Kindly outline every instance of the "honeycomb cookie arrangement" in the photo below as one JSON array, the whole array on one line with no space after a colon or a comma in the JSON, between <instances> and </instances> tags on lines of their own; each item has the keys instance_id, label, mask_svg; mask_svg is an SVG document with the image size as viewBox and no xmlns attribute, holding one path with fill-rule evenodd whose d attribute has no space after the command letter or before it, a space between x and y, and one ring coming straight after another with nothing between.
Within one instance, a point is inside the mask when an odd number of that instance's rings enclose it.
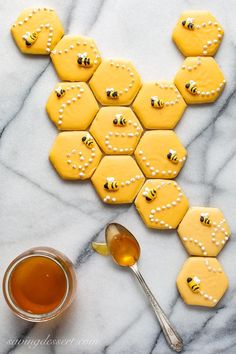
<instances>
[{"instance_id":1,"label":"honeycomb cookie arrangement","mask_svg":"<svg viewBox=\"0 0 236 354\"><path fill-rule=\"evenodd\" d=\"M185 58L173 81L157 81L142 83L140 76L132 63L125 59L103 59L93 39L81 36L65 35L61 24L54 10L45 8L23 10L12 27L12 34L20 50L24 53L50 55L56 71L61 81L55 87L47 101L46 110L51 120L60 131L50 151L50 161L59 175L65 180L83 180L90 179L102 201L107 204L134 203L140 216L148 227L155 229L177 229L179 237L190 256L185 263L177 278L177 286L184 301L188 304L212 307L216 305L228 287L228 280L216 257L230 237L230 229L221 211L217 208L189 207L187 198L175 178L183 167L187 156L186 150L173 130L189 104L201 104L213 102L218 98L225 86L225 78L213 56L221 44L224 32L222 27L212 14L206 11L185 11L180 17L173 31L173 40Z\"/></svg>"}]
</instances>

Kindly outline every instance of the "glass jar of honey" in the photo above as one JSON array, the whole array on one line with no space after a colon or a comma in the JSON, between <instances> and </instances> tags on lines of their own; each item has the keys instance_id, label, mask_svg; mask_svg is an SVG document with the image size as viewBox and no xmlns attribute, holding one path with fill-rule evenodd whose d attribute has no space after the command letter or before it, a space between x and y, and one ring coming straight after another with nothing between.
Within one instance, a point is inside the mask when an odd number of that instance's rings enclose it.
<instances>
[{"instance_id":1,"label":"glass jar of honey","mask_svg":"<svg viewBox=\"0 0 236 354\"><path fill-rule=\"evenodd\" d=\"M21 254L12 261L6 271L3 280L3 290L4 296L8 305L13 312L20 317L26 320L34 322L40 322L47 321L61 314L71 303L74 297L76 288L76 277L72 262L62 253L54 249L46 247L33 248Z\"/></svg>"}]
</instances>

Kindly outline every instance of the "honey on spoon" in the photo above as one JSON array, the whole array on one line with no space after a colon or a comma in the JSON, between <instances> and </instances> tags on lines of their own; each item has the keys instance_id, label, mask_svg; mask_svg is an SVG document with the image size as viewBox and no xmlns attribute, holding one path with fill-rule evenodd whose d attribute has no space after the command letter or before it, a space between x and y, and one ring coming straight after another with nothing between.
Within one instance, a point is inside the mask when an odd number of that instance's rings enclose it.
<instances>
[{"instance_id":1,"label":"honey on spoon","mask_svg":"<svg viewBox=\"0 0 236 354\"><path fill-rule=\"evenodd\" d=\"M134 236L123 226L117 223L112 223L107 226L105 233L106 239L106 243L101 243L93 242L92 246L95 251L104 256L111 255L115 263L123 267L128 267L132 270L139 282L143 289L151 304L162 329L165 337L168 344L173 350L177 352L181 352L183 347L183 342L177 331L175 329L171 324L146 283L141 274L138 268L137 263L140 256L140 247L138 242Z\"/></svg>"}]
</instances>

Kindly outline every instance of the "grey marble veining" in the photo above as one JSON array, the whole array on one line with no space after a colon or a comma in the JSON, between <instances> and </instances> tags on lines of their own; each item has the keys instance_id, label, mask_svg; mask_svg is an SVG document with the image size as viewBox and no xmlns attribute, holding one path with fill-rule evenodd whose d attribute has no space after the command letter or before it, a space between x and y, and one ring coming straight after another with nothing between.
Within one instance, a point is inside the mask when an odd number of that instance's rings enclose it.
<instances>
[{"instance_id":1,"label":"grey marble veining","mask_svg":"<svg viewBox=\"0 0 236 354\"><path fill-rule=\"evenodd\" d=\"M171 352L166 345L157 322L139 286L128 271L121 271L107 259L94 254L89 247L91 240L103 240L105 225L112 220L125 224L137 237L142 247L140 268L151 288L181 334L185 343L184 354L232 354L236 353L235 324L236 320L235 295L236 283L235 260L236 203L235 199L236 185L236 124L235 120L236 88L236 26L235 22L236 4L235 0L196 1L190 0L150 1L132 0L96 0L76 1L42 0L38 3L27 0L19 1L6 1L0 0L1 19L0 24L1 41L0 45L1 81L0 108L0 180L1 278L9 262L19 253L31 247L42 245L51 246L67 254L75 264L78 277L78 292L75 302L62 317L46 324L31 324L14 317L0 295L1 331L0 353L25 354L31 352L42 354L53 353L82 354L167 354ZM147 230L133 206L104 206L98 198L90 183L69 183L61 181L48 162L48 152L57 133L56 129L49 120L44 108L49 94L58 79L49 58L35 58L22 55L15 46L9 31L11 25L22 9L30 6L49 6L55 8L69 34L82 34L94 37L103 57L127 57L133 61L144 80L172 79L184 59L171 40L171 32L180 13L186 9L209 9L221 23L225 30L225 36L216 58L226 77L227 85L220 99L213 105L188 107L176 131L188 150L188 159L178 179L192 205L215 206L222 209L232 228L232 238L218 257L229 277L230 289L215 309L187 307L180 298L175 286L175 279L187 255L175 232L169 233ZM66 345L54 344L13 344L17 339L36 340L65 339L72 341Z\"/></svg>"}]
</instances>

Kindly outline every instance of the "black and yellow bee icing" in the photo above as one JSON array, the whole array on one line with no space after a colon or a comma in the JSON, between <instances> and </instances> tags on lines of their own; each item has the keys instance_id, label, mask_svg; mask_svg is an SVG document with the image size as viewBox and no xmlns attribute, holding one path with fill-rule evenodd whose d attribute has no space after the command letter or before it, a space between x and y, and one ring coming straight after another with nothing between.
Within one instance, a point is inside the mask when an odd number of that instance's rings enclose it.
<instances>
[{"instance_id":1,"label":"black and yellow bee icing","mask_svg":"<svg viewBox=\"0 0 236 354\"><path fill-rule=\"evenodd\" d=\"M82 137L82 141L88 148L92 149L94 146L94 141L92 137L88 134Z\"/></svg>"},{"instance_id":2,"label":"black and yellow bee icing","mask_svg":"<svg viewBox=\"0 0 236 354\"><path fill-rule=\"evenodd\" d=\"M156 96L152 96L151 99L151 106L155 108L159 108L160 109L164 107L164 103L165 104L163 99L159 98Z\"/></svg>"},{"instance_id":3,"label":"black and yellow bee icing","mask_svg":"<svg viewBox=\"0 0 236 354\"><path fill-rule=\"evenodd\" d=\"M189 17L187 19L182 21L182 26L187 29L190 30L194 30L195 27L193 21L194 23L194 19Z\"/></svg>"},{"instance_id":4,"label":"black and yellow bee icing","mask_svg":"<svg viewBox=\"0 0 236 354\"><path fill-rule=\"evenodd\" d=\"M196 82L195 82L192 80L189 81L189 82L185 84L185 87L192 95L196 95L197 93L197 86Z\"/></svg>"},{"instance_id":5,"label":"black and yellow bee icing","mask_svg":"<svg viewBox=\"0 0 236 354\"><path fill-rule=\"evenodd\" d=\"M88 57L86 52L82 53L79 53L78 56L77 62L80 66L85 67L91 67L93 65L92 61L90 57Z\"/></svg>"},{"instance_id":6,"label":"black and yellow bee icing","mask_svg":"<svg viewBox=\"0 0 236 354\"><path fill-rule=\"evenodd\" d=\"M167 153L167 158L173 163L177 164L179 161L178 155L177 154L175 150L171 149L170 148L168 155Z\"/></svg>"},{"instance_id":7,"label":"black and yellow bee icing","mask_svg":"<svg viewBox=\"0 0 236 354\"><path fill-rule=\"evenodd\" d=\"M35 31L31 33L29 32L27 32L23 37L23 38L25 41L25 43L27 47L31 47L36 41L38 37L39 34Z\"/></svg>"},{"instance_id":8,"label":"black and yellow bee icing","mask_svg":"<svg viewBox=\"0 0 236 354\"><path fill-rule=\"evenodd\" d=\"M108 88L107 87L106 92L108 98L116 99L120 96L119 95L118 91L114 90L114 88Z\"/></svg>"},{"instance_id":9,"label":"black and yellow bee icing","mask_svg":"<svg viewBox=\"0 0 236 354\"><path fill-rule=\"evenodd\" d=\"M195 276L196 277L191 278L193 277L188 277L187 279L187 283L189 287L194 293L198 293L200 290L200 280L199 278Z\"/></svg>"},{"instance_id":10,"label":"black and yellow bee icing","mask_svg":"<svg viewBox=\"0 0 236 354\"><path fill-rule=\"evenodd\" d=\"M211 219L209 218L209 214L207 213L202 213L200 216L200 222L205 225L207 226L211 226Z\"/></svg>"},{"instance_id":11,"label":"black and yellow bee icing","mask_svg":"<svg viewBox=\"0 0 236 354\"><path fill-rule=\"evenodd\" d=\"M58 98L60 98L64 96L66 92L65 89L64 89L60 86L56 88L55 91L56 94Z\"/></svg>"},{"instance_id":12,"label":"black and yellow bee icing","mask_svg":"<svg viewBox=\"0 0 236 354\"><path fill-rule=\"evenodd\" d=\"M154 200L157 196L157 189L154 187L150 189L148 188L144 191L143 195L148 202L150 202Z\"/></svg>"},{"instance_id":13,"label":"black and yellow bee icing","mask_svg":"<svg viewBox=\"0 0 236 354\"><path fill-rule=\"evenodd\" d=\"M109 191L117 191L119 188L119 182L114 179L114 177L107 177L106 182L104 185L104 188Z\"/></svg>"},{"instance_id":14,"label":"black and yellow bee icing","mask_svg":"<svg viewBox=\"0 0 236 354\"><path fill-rule=\"evenodd\" d=\"M113 119L113 124L116 126L122 126L120 127L126 126L127 122L126 118L124 118L122 114L116 114L114 121Z\"/></svg>"}]
</instances>

